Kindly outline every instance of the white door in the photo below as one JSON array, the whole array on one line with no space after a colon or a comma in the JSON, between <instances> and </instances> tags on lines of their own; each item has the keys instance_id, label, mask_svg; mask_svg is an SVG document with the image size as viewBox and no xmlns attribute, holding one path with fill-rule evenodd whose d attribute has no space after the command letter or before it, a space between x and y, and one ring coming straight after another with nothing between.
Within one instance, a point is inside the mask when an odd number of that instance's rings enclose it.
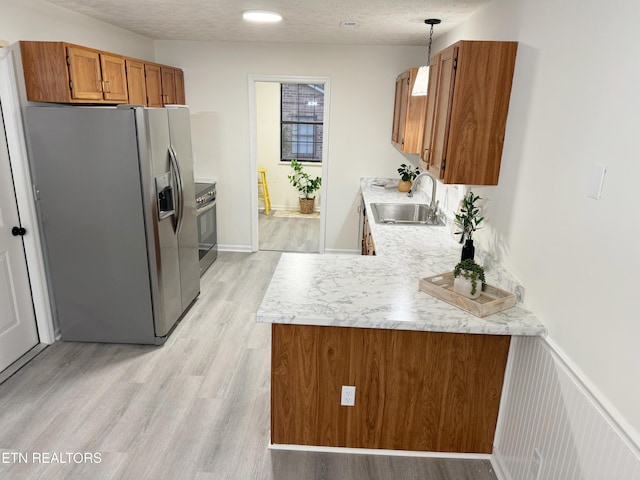
<instances>
[{"instance_id":1,"label":"white door","mask_svg":"<svg viewBox=\"0 0 640 480\"><path fill-rule=\"evenodd\" d=\"M0 109L0 371L2 371L33 347L39 343L37 331L22 237L19 232L12 232L13 228L20 226L5 131L4 121Z\"/></svg>"}]
</instances>

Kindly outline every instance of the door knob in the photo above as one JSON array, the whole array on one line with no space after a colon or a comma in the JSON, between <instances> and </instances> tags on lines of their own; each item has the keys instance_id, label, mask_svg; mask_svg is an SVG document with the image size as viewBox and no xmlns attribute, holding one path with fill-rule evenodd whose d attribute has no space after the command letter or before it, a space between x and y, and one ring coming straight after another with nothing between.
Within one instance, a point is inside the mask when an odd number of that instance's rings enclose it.
<instances>
[{"instance_id":1,"label":"door knob","mask_svg":"<svg viewBox=\"0 0 640 480\"><path fill-rule=\"evenodd\" d=\"M26 229L22 227L13 226L12 231L11 231L13 236L24 236L26 233Z\"/></svg>"}]
</instances>

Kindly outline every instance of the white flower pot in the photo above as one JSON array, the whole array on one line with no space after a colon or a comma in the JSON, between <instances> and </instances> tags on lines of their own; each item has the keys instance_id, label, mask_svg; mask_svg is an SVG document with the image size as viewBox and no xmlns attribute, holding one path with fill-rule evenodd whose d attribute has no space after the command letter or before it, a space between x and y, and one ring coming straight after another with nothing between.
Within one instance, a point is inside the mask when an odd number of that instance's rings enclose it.
<instances>
[{"instance_id":1,"label":"white flower pot","mask_svg":"<svg viewBox=\"0 0 640 480\"><path fill-rule=\"evenodd\" d=\"M475 294L471 294L472 289L472 285L471 280L466 278L462 274L454 279L453 289L455 293L466 297L472 299L476 299L481 295L482 289L482 282L480 279L476 280L476 290Z\"/></svg>"}]
</instances>

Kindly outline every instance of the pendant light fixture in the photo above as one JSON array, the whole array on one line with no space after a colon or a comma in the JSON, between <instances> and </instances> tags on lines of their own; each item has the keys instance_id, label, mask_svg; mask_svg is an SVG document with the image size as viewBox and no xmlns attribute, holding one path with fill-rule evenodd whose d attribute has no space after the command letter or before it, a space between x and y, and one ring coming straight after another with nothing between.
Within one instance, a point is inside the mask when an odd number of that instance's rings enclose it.
<instances>
[{"instance_id":1,"label":"pendant light fixture","mask_svg":"<svg viewBox=\"0 0 640 480\"><path fill-rule=\"evenodd\" d=\"M427 19L423 22L430 26L430 31L428 49L428 54L426 66L421 66L418 71L412 92L412 96L426 96L427 94L429 75L429 69L431 50L434 26L441 23L441 19Z\"/></svg>"}]
</instances>

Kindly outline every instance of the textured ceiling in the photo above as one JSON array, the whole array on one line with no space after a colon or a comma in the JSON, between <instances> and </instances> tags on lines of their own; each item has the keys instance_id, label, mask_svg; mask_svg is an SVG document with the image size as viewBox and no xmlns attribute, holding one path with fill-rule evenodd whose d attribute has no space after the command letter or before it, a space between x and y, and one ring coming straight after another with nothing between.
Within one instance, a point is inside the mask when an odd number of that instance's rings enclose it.
<instances>
[{"instance_id":1,"label":"textured ceiling","mask_svg":"<svg viewBox=\"0 0 640 480\"><path fill-rule=\"evenodd\" d=\"M442 18L442 24L434 26L434 37L451 29L490 0L47 0L52 3L154 39L235 42L282 42L342 44L395 45L425 45L428 39L429 27L423 21L427 18ZM282 14L284 18L281 23L257 25L242 21L241 12L249 9L274 10ZM359 23L356 27L346 28L339 26L343 21Z\"/></svg>"}]
</instances>

